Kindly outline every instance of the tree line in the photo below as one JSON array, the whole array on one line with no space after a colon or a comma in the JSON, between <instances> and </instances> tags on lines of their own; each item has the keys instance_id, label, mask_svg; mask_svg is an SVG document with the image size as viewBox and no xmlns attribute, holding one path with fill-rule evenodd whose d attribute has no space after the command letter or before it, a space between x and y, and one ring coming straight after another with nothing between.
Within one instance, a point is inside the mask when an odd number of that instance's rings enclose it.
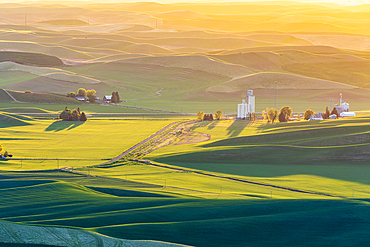
<instances>
[{"instance_id":1,"label":"tree line","mask_svg":"<svg viewBox=\"0 0 370 247\"><path fill-rule=\"evenodd\" d=\"M84 112L80 112L80 108L78 106L78 110L74 109L72 111L66 107L65 108L61 113L60 112L59 119L61 119L64 121L86 121L87 119L86 115Z\"/></svg>"},{"instance_id":2,"label":"tree line","mask_svg":"<svg viewBox=\"0 0 370 247\"><path fill-rule=\"evenodd\" d=\"M292 116L293 112L292 108L288 106L284 106L278 111L277 109L273 108L265 108L267 109L262 111L262 114L265 120L269 120L267 121L273 123L278 120L280 122L287 122L291 116ZM339 118L339 114L336 108L334 107L332 111L330 112L327 106L326 109L325 113L322 113L321 115L323 119L328 119L332 115L336 115L337 118ZM316 114L313 110L309 109L308 109L304 112L303 116L305 120L309 120L311 116L316 115ZM299 113L298 118L300 118L300 114Z\"/></svg>"},{"instance_id":3,"label":"tree line","mask_svg":"<svg viewBox=\"0 0 370 247\"><path fill-rule=\"evenodd\" d=\"M96 94L96 90L93 89L87 90L83 88L79 88L77 91L77 93L73 92L69 92L71 93L67 94L67 97L87 97L89 101L93 103L95 102L97 97Z\"/></svg>"},{"instance_id":4,"label":"tree line","mask_svg":"<svg viewBox=\"0 0 370 247\"><path fill-rule=\"evenodd\" d=\"M204 111L198 111L197 116L197 120L200 121L207 121L220 120L224 117L223 116L222 110L217 110L213 118L213 114L205 114Z\"/></svg>"}]
</instances>

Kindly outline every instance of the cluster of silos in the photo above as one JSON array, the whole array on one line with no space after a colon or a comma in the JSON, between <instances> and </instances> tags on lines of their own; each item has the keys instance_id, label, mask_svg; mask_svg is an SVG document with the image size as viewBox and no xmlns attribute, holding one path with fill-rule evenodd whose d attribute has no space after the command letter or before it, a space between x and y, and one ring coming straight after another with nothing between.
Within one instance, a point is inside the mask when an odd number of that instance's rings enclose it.
<instances>
[{"instance_id":1,"label":"cluster of silos","mask_svg":"<svg viewBox=\"0 0 370 247\"><path fill-rule=\"evenodd\" d=\"M247 96L246 100L242 99L242 104L238 104L238 111L237 119L254 119L255 113L255 97L253 94L253 90L247 90Z\"/></svg>"}]
</instances>

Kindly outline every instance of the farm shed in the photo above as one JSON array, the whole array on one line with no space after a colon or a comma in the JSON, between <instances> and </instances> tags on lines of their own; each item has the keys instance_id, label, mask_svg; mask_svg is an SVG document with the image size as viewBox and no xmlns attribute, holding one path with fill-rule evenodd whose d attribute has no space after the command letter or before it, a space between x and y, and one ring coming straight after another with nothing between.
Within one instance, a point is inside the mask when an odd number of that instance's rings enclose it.
<instances>
[{"instance_id":1,"label":"farm shed","mask_svg":"<svg viewBox=\"0 0 370 247\"><path fill-rule=\"evenodd\" d=\"M110 103L112 98L112 95L105 95L103 98L103 102Z\"/></svg>"}]
</instances>

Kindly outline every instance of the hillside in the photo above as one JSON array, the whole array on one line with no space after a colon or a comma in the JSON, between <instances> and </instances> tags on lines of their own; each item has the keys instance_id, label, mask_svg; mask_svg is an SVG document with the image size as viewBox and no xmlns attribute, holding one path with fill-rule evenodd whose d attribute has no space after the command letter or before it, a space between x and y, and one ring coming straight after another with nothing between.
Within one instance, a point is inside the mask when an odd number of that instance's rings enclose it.
<instances>
[{"instance_id":1,"label":"hillside","mask_svg":"<svg viewBox=\"0 0 370 247\"><path fill-rule=\"evenodd\" d=\"M14 97L17 101L21 102L32 103L53 104L74 104L78 103L78 101L64 96L53 94L47 93L43 93L23 92L7 90L8 93ZM5 102L15 102L13 101L15 100L12 99L8 100L3 101Z\"/></svg>"},{"instance_id":2,"label":"hillside","mask_svg":"<svg viewBox=\"0 0 370 247\"><path fill-rule=\"evenodd\" d=\"M76 19L59 19L57 20L49 20L36 22L39 24L43 24L55 26L81 26L88 25L90 24L82 20Z\"/></svg>"},{"instance_id":3,"label":"hillside","mask_svg":"<svg viewBox=\"0 0 370 247\"><path fill-rule=\"evenodd\" d=\"M161 57L148 57L120 60L119 63L140 64L144 65L146 64L153 65L157 65L165 67L174 68L183 68L197 70L202 71L213 74L216 74L233 78L237 77L244 76L252 72L246 68L242 66L225 63L220 62L209 58L204 56L163 56Z\"/></svg>"},{"instance_id":4,"label":"hillside","mask_svg":"<svg viewBox=\"0 0 370 247\"><path fill-rule=\"evenodd\" d=\"M45 66L50 67L61 66L64 64L63 63L58 57L45 55L45 54L36 53L22 52L0 51L0 63L2 62L6 62L8 61L17 63L22 64L37 66L41 66L41 67Z\"/></svg>"},{"instance_id":5,"label":"hillside","mask_svg":"<svg viewBox=\"0 0 370 247\"><path fill-rule=\"evenodd\" d=\"M0 62L0 71L6 71L4 72L13 71L17 71L26 72L34 75L46 77L51 79L64 81L76 83L87 84L97 84L101 82L98 80L79 75L76 74L65 70L52 68L40 67L31 66L23 65L11 62Z\"/></svg>"},{"instance_id":6,"label":"hillside","mask_svg":"<svg viewBox=\"0 0 370 247\"><path fill-rule=\"evenodd\" d=\"M10 102L14 100L2 89L0 89L0 102Z\"/></svg>"},{"instance_id":7,"label":"hillside","mask_svg":"<svg viewBox=\"0 0 370 247\"><path fill-rule=\"evenodd\" d=\"M355 87L330 81L328 81L312 78L281 73L276 73L266 72L264 73L258 73L250 75L240 78L232 80L228 82L209 87L206 91L213 92L222 93L243 92L246 90L251 88L256 89L275 89L275 81L276 83L276 88L280 90L322 90L337 89L341 89L345 90L354 89Z\"/></svg>"}]
</instances>

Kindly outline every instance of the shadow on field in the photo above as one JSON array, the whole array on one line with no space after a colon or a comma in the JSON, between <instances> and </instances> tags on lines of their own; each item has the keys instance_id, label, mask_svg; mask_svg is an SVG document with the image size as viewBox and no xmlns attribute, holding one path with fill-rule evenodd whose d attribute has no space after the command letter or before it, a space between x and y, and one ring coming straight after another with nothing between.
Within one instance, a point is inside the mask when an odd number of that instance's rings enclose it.
<instances>
[{"instance_id":1,"label":"shadow on field","mask_svg":"<svg viewBox=\"0 0 370 247\"><path fill-rule=\"evenodd\" d=\"M250 122L251 121L235 120L227 129L227 133L229 137L235 137L239 135L244 129L244 128L249 126Z\"/></svg>"},{"instance_id":2,"label":"shadow on field","mask_svg":"<svg viewBox=\"0 0 370 247\"><path fill-rule=\"evenodd\" d=\"M52 131L57 132L63 130L70 130L79 126L85 123L83 122L85 121L55 121L44 130L47 131Z\"/></svg>"}]
</instances>

